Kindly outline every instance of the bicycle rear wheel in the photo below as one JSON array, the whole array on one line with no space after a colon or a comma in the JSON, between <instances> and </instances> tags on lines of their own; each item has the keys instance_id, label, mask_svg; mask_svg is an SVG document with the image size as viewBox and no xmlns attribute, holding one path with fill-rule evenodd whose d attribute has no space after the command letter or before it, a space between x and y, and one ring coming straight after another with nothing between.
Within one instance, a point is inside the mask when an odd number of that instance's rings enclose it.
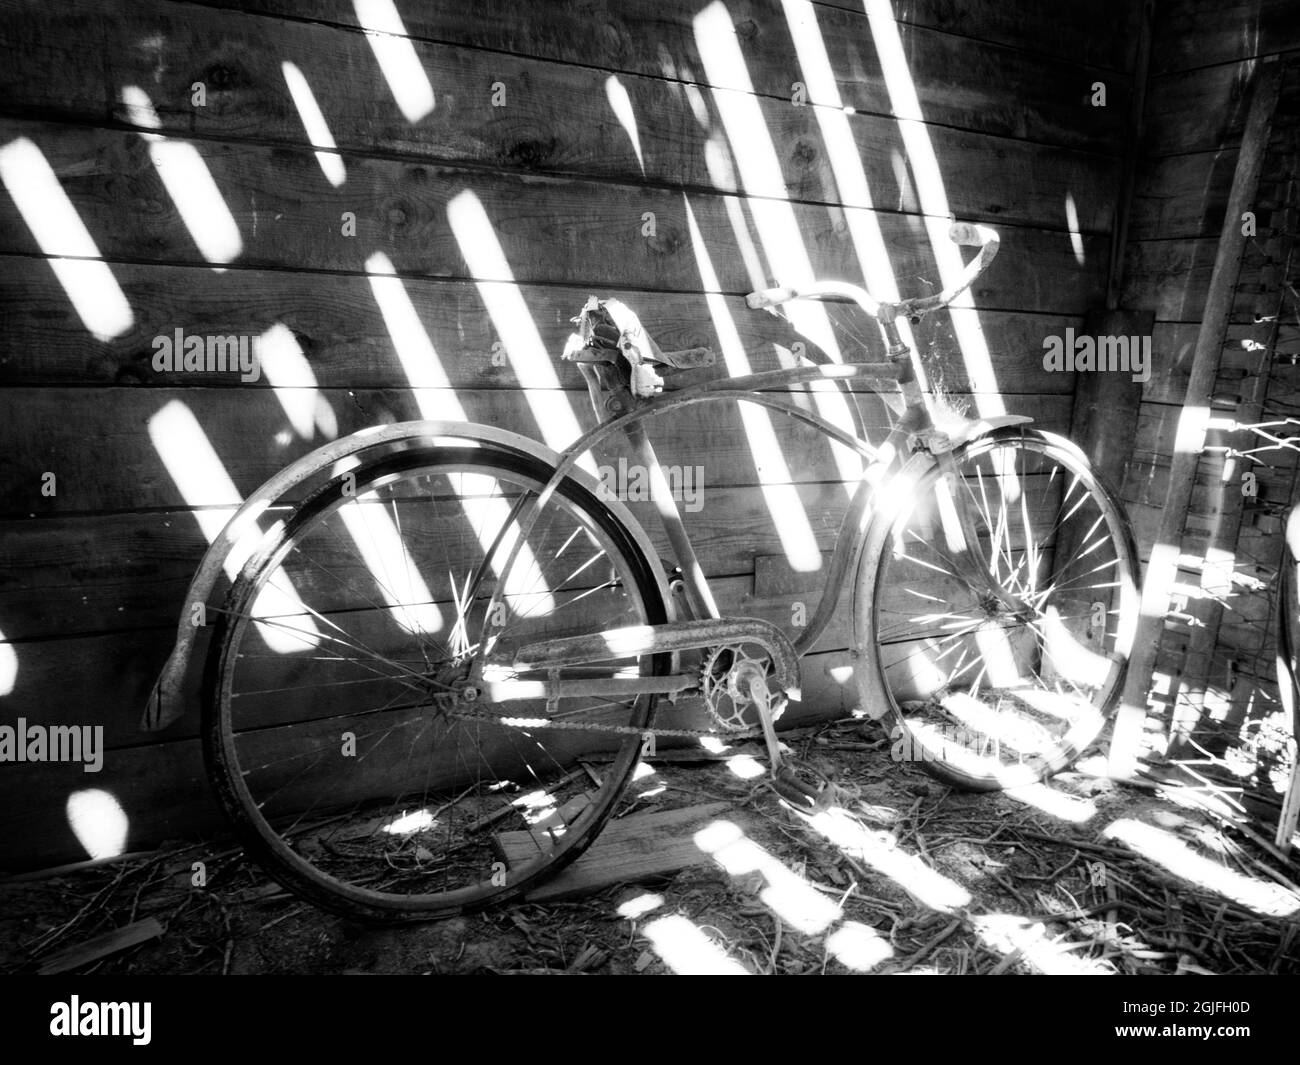
<instances>
[{"instance_id":1,"label":"bicycle rear wheel","mask_svg":"<svg viewBox=\"0 0 1300 1065\"><path fill-rule=\"evenodd\" d=\"M545 694L494 702L492 685L547 678L514 668L515 651L529 642L667 620L652 566L629 531L591 491L569 477L539 512L535 503L552 470L541 460L494 448L432 445L390 455L333 478L268 532L235 581L216 623L207 664L203 731L205 756L219 800L249 852L284 885L327 909L364 920L397 921L446 916L509 900L578 856L602 827L634 771L640 748L639 731L652 723L654 697L589 694L548 701ZM592 680L667 673L671 658L659 655L617 659L560 673ZM578 760L586 755L600 760L591 770Z\"/></svg>"},{"instance_id":2,"label":"bicycle rear wheel","mask_svg":"<svg viewBox=\"0 0 1300 1065\"><path fill-rule=\"evenodd\" d=\"M895 759L915 761L943 782L980 791L1035 782L1071 764L1099 735L1122 690L1138 609L1137 556L1132 533L1121 505L1097 479L1083 454L1063 438L1030 429L1006 428L974 440L953 453L958 476L950 483L936 464L903 491L888 490L866 538L855 601L855 634L865 666L857 671L865 704L890 721ZM974 580L964 552L955 507L965 506L978 541L971 552L992 579Z\"/></svg>"}]
</instances>

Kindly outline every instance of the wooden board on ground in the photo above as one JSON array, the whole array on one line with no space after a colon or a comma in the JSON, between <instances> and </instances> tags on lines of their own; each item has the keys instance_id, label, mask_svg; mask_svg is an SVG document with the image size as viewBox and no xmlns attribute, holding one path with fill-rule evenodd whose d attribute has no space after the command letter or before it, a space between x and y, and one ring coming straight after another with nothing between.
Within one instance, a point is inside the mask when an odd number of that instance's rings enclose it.
<instances>
[{"instance_id":1,"label":"wooden board on ground","mask_svg":"<svg viewBox=\"0 0 1300 1065\"><path fill-rule=\"evenodd\" d=\"M709 855L694 843L694 833L730 809L729 804L719 802L654 814L641 815L611 822L583 856L553 879L544 883L526 896L529 902L557 901L591 894L611 886L674 872L706 861ZM530 832L520 831L500 834L495 838L509 865L536 856L536 843Z\"/></svg>"},{"instance_id":2,"label":"wooden board on ground","mask_svg":"<svg viewBox=\"0 0 1300 1065\"><path fill-rule=\"evenodd\" d=\"M156 918L147 918L97 936L50 956L39 966L38 975L51 975L70 971L162 935L165 929Z\"/></svg>"}]
</instances>

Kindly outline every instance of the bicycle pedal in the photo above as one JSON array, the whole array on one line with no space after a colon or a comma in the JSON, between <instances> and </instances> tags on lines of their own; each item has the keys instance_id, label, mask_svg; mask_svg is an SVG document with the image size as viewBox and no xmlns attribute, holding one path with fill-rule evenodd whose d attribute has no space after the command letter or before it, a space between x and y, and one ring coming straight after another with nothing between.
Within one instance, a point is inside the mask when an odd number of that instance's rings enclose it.
<instances>
[{"instance_id":1,"label":"bicycle pedal","mask_svg":"<svg viewBox=\"0 0 1300 1065\"><path fill-rule=\"evenodd\" d=\"M804 782L787 766L783 766L768 782L777 794L803 812L810 813L817 813L825 811L835 804L838 788L825 778L815 785Z\"/></svg>"}]
</instances>

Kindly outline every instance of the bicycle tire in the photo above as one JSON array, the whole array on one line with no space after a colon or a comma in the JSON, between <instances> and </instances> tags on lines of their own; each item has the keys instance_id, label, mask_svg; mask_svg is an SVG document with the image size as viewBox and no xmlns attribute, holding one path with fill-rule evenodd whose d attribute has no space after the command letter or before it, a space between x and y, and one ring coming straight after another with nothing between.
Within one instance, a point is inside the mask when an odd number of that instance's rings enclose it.
<instances>
[{"instance_id":1,"label":"bicycle tire","mask_svg":"<svg viewBox=\"0 0 1300 1065\"><path fill-rule=\"evenodd\" d=\"M580 791L587 776L579 774L577 782L568 757L572 742L549 739L544 729L500 725L490 738L500 749L492 757L509 759L509 769L494 768L476 746L482 770L463 753L458 735L454 754L445 746L435 753L432 736L426 761L411 754L430 728L437 737L439 720L431 711L446 708L434 695L431 706L365 708L369 718L357 712L325 718L320 726L311 684L236 692L231 689L242 658L254 658L253 672L284 664L286 677L317 677L324 695L354 697L379 684L378 701L387 690L419 687L409 668L394 657L390 675L368 676L378 670L371 655L379 652L357 637L355 646L334 633L360 629L369 635L396 626L403 631L384 636L397 646L415 643L428 668L423 672L441 692L453 658L437 666L429 659L437 642L423 629L410 628L431 606L412 594L408 604L393 604L391 587L397 584L390 567L374 574L374 559L367 563L389 614L381 613L374 595L357 597L360 604L352 614L328 599L342 595L324 577L319 577L319 601L333 610L318 612L293 588L306 610L298 615L271 615L259 606L266 588L278 589L276 574L294 575L281 566L286 558L299 556L330 517L379 502L386 492L402 544L470 551L476 539L484 562L490 554L494 566L504 552L485 519L476 530L474 513L500 515L495 496L481 483L464 476L495 478L494 485L513 485L518 497L536 491L551 478L552 467L534 457L488 447L458 447L441 444L391 454L339 475L304 500L284 522L275 523L237 575L217 619L205 669L202 736L206 765L219 803L248 853L289 890L338 915L383 924L460 915L517 898L577 858L601 831L637 767L641 739L635 735L618 735L606 775L585 807L557 828L529 829L530 808L521 808L518 818L500 795L514 795L521 789L511 773L537 785L557 806L563 792L549 780L564 780L563 788ZM562 480L545 515L570 516L575 530L567 542L583 543L582 534L607 554L613 575L601 589L611 594L605 614L626 614L647 625L666 621L666 607L648 560L633 536L599 497L574 478ZM483 847L496 854L491 835L474 828L485 816L495 816L487 799L538 840L536 852L517 871L484 861ZM379 769L356 770L362 759L354 757L346 770L324 772L334 722L393 719L389 732L371 732L356 741ZM240 648L256 648L260 637L287 627L281 618L297 619L293 631L312 648L319 644L320 630L325 627L331 652L336 641L344 650L328 655L295 657L281 650L280 658L250 654ZM655 696L640 695L621 708L591 710L592 720L613 715L619 723L647 729L654 720ZM422 726L403 761L398 759L388 771L390 779L380 779L384 761L401 743L377 756L384 741L400 727ZM393 866L397 855L404 890L374 889L354 882L370 875L363 871L384 861ZM662 675L670 669L671 655L646 656L636 661L610 664L609 669L635 669L640 675ZM291 777L267 752L275 753L277 742L290 744L286 761L316 757ZM473 487L457 498L460 511L449 505L436 522L431 511L416 512L417 503L433 504L453 492ZM474 625L485 644L508 648L507 624L488 630L482 620ZM590 590L577 597L583 601L581 624L598 625L601 605ZM512 608L524 601L522 592L510 593L511 573L495 574ZM466 774L476 775L469 785L494 794L454 797ZM408 591L423 566L406 549ZM461 630L471 627L467 621L484 597L462 607L458 601ZM354 677L342 665L351 649L365 665ZM411 482L418 488L423 475L426 494L397 494L393 487ZM424 771L424 792L408 791L408 774ZM487 742L486 725L474 717L472 743ZM468 883L449 887L453 870L465 865ZM382 528L377 509L364 513L363 525ZM290 720L289 704L308 708L306 720ZM575 601L560 602L561 584L550 598L558 605L552 619ZM413 832L402 828L400 845L383 837L394 834L395 826L417 825ZM459 720L444 713L441 723L449 737ZM532 527L529 539L550 532L540 519ZM241 721L234 720L237 696L252 697L251 703L240 703ZM439 817L446 821L444 857L433 853L443 843ZM462 838L455 835L457 810L463 807ZM448 475L447 489L440 497L437 477ZM537 619L519 612L521 630ZM557 559L533 567L544 576ZM306 626L316 630L318 644L311 645ZM456 595L456 576L447 576L452 596ZM254 784L260 789L266 777L267 794L254 795ZM443 889L430 890L438 875L443 879ZM433 611L441 601L430 587ZM305 753L294 754L292 744L302 743ZM457 537L451 534L462 525L472 526ZM447 794L455 798L450 807L441 804ZM346 835L360 825L360 837ZM326 828L315 828L318 814ZM333 675L346 679L323 683ZM274 718L277 728L260 719ZM242 752L238 734L247 739Z\"/></svg>"},{"instance_id":2,"label":"bicycle tire","mask_svg":"<svg viewBox=\"0 0 1300 1065\"><path fill-rule=\"evenodd\" d=\"M1132 530L1120 501L1095 475L1085 456L1066 439L1030 428L1007 427L974 439L954 451L964 505L972 508L981 557L1019 609L980 592L958 572L952 538L942 520L941 485L946 484L937 461L888 496L866 532L853 605L859 688L865 708L888 722L894 759L914 761L937 780L965 790L995 790L1037 782L1071 765L1101 733L1120 698L1138 610L1138 558ZM1087 527L1071 554L1071 531Z\"/></svg>"}]
</instances>

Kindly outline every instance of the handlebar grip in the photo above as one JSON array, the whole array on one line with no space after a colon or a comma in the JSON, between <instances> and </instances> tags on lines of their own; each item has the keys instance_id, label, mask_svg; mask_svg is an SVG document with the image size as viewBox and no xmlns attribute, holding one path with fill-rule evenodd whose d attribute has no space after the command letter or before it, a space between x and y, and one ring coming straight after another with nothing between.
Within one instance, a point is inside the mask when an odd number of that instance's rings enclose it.
<instances>
[{"instance_id":1,"label":"handlebar grip","mask_svg":"<svg viewBox=\"0 0 1300 1065\"><path fill-rule=\"evenodd\" d=\"M745 296L746 305L752 309L759 309L772 306L795 298L795 290L788 287L779 287L751 292Z\"/></svg>"},{"instance_id":2,"label":"handlebar grip","mask_svg":"<svg viewBox=\"0 0 1300 1065\"><path fill-rule=\"evenodd\" d=\"M995 231L986 227L970 223L955 223L950 227L949 234L950 240L957 244L965 246L982 247L990 243L997 243L999 239Z\"/></svg>"}]
</instances>

